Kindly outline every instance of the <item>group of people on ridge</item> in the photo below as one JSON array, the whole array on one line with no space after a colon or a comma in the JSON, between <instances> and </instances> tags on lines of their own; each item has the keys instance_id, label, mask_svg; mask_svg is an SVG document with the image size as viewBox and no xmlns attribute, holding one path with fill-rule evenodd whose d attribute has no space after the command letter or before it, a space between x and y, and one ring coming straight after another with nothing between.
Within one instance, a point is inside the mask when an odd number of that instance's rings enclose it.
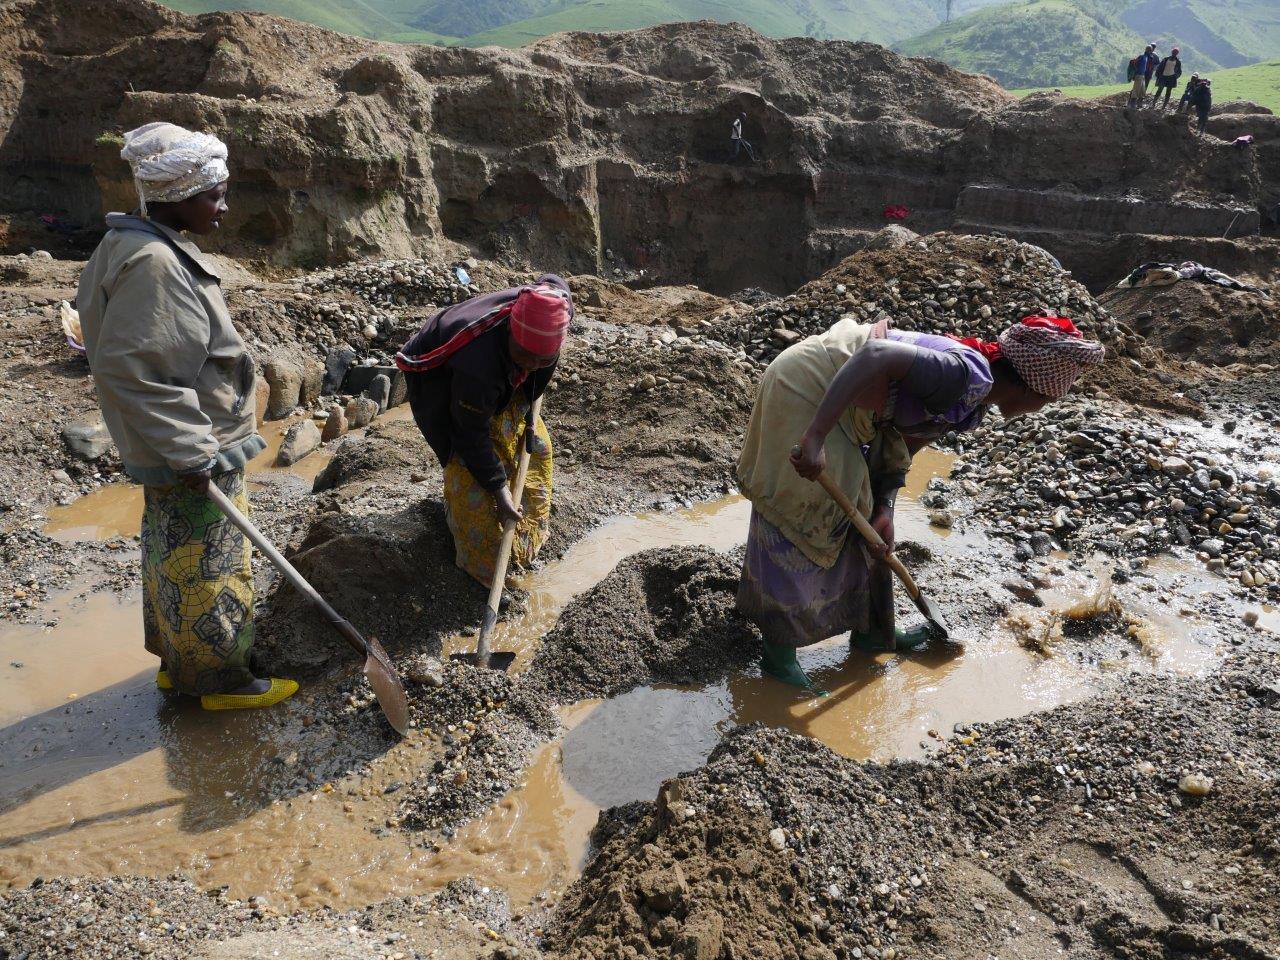
<instances>
[{"instance_id":1,"label":"group of people on ridge","mask_svg":"<svg viewBox=\"0 0 1280 960\"><path fill-rule=\"evenodd\" d=\"M227 147L216 137L154 122L126 134L122 158L130 163L140 202L137 213L109 215L107 233L83 272L77 300L99 403L128 475L146 490L141 534L145 647L160 659L156 686L200 698L207 710L275 705L297 690L295 681L257 676L252 665L254 589L249 543L206 494L213 484L246 511L245 465L266 446L255 428L255 366L226 309L216 268L184 234L209 234L227 213ZM763 634L763 671L791 685L809 687L795 650L846 631L854 648L911 650L929 641L928 630L895 627L891 579L881 559L894 546L894 504L916 452L946 433L972 431L994 405L1007 417L1030 413L1065 395L1082 372L1103 358L1103 346L1086 339L1066 317L1028 316L991 341L901 331L848 318L780 353L763 374L737 467L741 491L753 503L737 604ZM515 560L525 566L535 560L549 529L552 495L552 440L544 421L530 414L553 377L575 310L565 280L549 273L526 285L480 296L435 312L397 355L416 423L443 468L443 496L457 564L486 586L493 575L504 522L516 523ZM885 547L871 548L815 479L825 470L868 517ZM533 457L523 497L514 498L508 477L531 432Z\"/></svg>"},{"instance_id":2,"label":"group of people on ridge","mask_svg":"<svg viewBox=\"0 0 1280 960\"><path fill-rule=\"evenodd\" d=\"M1146 94L1154 81L1154 89L1150 102L1151 109L1167 109L1173 92L1179 85L1183 70L1179 47L1173 47L1170 54L1162 59L1158 56L1156 44L1147 44L1143 53L1129 62L1129 79L1132 83L1128 101L1128 107L1140 109L1146 106ZM1200 134L1205 133L1212 102L1211 80L1193 73L1176 108L1177 113L1189 112L1193 108L1197 116L1197 129Z\"/></svg>"}]
</instances>

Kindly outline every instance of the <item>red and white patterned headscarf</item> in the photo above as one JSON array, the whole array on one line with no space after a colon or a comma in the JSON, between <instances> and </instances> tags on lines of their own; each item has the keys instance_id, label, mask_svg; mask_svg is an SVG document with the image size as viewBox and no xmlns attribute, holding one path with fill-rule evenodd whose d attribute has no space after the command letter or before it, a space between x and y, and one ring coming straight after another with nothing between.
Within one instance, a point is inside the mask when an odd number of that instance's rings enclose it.
<instances>
[{"instance_id":1,"label":"red and white patterned headscarf","mask_svg":"<svg viewBox=\"0 0 1280 960\"><path fill-rule=\"evenodd\" d=\"M1101 363L1105 355L1105 347L1100 343L1085 339L1069 318L1030 316L1005 330L998 338L1000 351L1032 390L1054 399L1064 397L1085 369Z\"/></svg>"},{"instance_id":2,"label":"red and white patterned headscarf","mask_svg":"<svg viewBox=\"0 0 1280 960\"><path fill-rule=\"evenodd\" d=\"M1029 387L1036 392L1054 399L1064 397L1085 369L1101 363L1105 354L1105 346L1095 341L1086 340L1070 319L1058 317L1028 316L999 335L997 341L982 341L976 338L952 338L980 352L989 362L1006 358Z\"/></svg>"}]
</instances>

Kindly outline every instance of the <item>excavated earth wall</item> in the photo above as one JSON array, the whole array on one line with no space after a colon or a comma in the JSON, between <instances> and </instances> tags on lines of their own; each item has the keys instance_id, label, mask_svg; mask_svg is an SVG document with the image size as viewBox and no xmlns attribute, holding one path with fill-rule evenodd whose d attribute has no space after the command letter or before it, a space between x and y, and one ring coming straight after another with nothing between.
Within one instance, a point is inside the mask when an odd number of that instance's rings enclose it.
<instances>
[{"instance_id":1,"label":"excavated earth wall","mask_svg":"<svg viewBox=\"0 0 1280 960\"><path fill-rule=\"evenodd\" d=\"M754 286L785 292L859 250L889 205L905 205L918 232L954 226L1011 233L1085 231L1076 241L1047 245L1069 269L1119 275L1141 246L1176 255L1176 243L1149 236L1243 237L1259 233L1259 215L1280 200L1280 120L1248 104L1214 118L1214 137L1195 139L1182 119L1041 94L1017 102L988 79L962 74L934 60L907 60L873 44L766 39L739 25L679 24L620 34L560 34L518 51L379 44L268 16L231 12L190 18L144 0L14 0L0 12L0 213L11 214L9 247L25 248L38 214L53 214L92 238L102 212L131 205L133 188L119 156L119 133L158 117L218 131L230 144L234 173L233 209L215 245L234 255L301 267L371 255L397 256L468 249L509 263L583 272L643 270L646 282L691 282L720 293ZM729 123L742 112L762 163L726 163ZM1220 140L1253 133L1255 146L1241 151ZM1101 270L1096 244L1116 246Z\"/></svg>"}]
</instances>

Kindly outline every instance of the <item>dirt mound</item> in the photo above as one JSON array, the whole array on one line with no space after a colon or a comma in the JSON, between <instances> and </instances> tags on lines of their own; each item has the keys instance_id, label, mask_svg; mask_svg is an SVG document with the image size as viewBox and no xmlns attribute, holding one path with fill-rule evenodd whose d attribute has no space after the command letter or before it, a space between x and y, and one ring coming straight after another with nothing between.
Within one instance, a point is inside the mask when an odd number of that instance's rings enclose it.
<instances>
[{"instance_id":1,"label":"dirt mound","mask_svg":"<svg viewBox=\"0 0 1280 960\"><path fill-rule=\"evenodd\" d=\"M863 323L887 317L895 328L992 339L1007 326L1027 315L1050 312L1071 317L1086 334L1112 343L1119 330L1106 311L1041 248L998 237L936 234L886 246L876 244L850 257L791 296L761 306L743 319L725 317L711 325L710 334L730 343L740 344L755 358L768 359L801 338L825 331L839 319L848 315Z\"/></svg>"},{"instance_id":2,"label":"dirt mound","mask_svg":"<svg viewBox=\"0 0 1280 960\"><path fill-rule=\"evenodd\" d=\"M1099 296L1099 302L1115 316L1151 343L1176 356L1215 366L1228 366L1235 363L1280 365L1280 302L1261 293L1235 290L1193 281L1183 281L1167 287L1110 290Z\"/></svg>"},{"instance_id":3,"label":"dirt mound","mask_svg":"<svg viewBox=\"0 0 1280 960\"><path fill-rule=\"evenodd\" d=\"M1165 677L1131 679L1124 690L1034 717L959 730L931 762L881 765L841 759L813 740L758 727L733 730L702 769L665 784L655 805L630 808L596 834L603 847L559 908L546 943L552 956L689 956L848 957L1052 955L1067 941L1083 956L1110 956L1122 942L1129 957L1162 958L1183 949L1215 956L1264 955L1280 942L1276 919L1256 881L1274 867L1274 833L1253 834L1280 811L1274 791L1263 786L1277 757L1274 739L1258 737L1260 730L1280 731L1275 694L1262 684L1274 671L1259 655L1235 661L1214 685ZM1214 778L1208 797L1196 799L1178 786L1189 773Z\"/></svg>"},{"instance_id":4,"label":"dirt mound","mask_svg":"<svg viewBox=\"0 0 1280 960\"><path fill-rule=\"evenodd\" d=\"M671 502L671 491L681 491L681 497L705 498L733 489L732 472L753 400L757 372L755 366L721 345L693 342L674 333L601 326L570 342L545 405L556 448L557 466L576 474L588 473L600 484L610 486L615 497L627 491L634 506L654 506Z\"/></svg>"},{"instance_id":5,"label":"dirt mound","mask_svg":"<svg viewBox=\"0 0 1280 960\"><path fill-rule=\"evenodd\" d=\"M544 638L521 686L543 692L556 702L569 703L589 697L611 697L643 684L711 682L754 660L759 654L759 631L737 613L735 600L742 558L699 546L644 551L625 559L610 575L570 604Z\"/></svg>"}]
</instances>

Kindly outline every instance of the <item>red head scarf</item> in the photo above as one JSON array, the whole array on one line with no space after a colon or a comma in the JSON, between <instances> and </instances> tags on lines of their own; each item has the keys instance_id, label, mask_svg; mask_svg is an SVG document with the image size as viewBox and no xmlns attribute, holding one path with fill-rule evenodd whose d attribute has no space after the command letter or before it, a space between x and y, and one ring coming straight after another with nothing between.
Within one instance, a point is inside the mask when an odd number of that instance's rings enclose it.
<instances>
[{"instance_id":1,"label":"red head scarf","mask_svg":"<svg viewBox=\"0 0 1280 960\"><path fill-rule=\"evenodd\" d=\"M546 285L521 290L511 308L510 319L510 328L512 336L521 347L533 354L549 357L558 354L567 336L570 318L567 300L561 291Z\"/></svg>"}]
</instances>

